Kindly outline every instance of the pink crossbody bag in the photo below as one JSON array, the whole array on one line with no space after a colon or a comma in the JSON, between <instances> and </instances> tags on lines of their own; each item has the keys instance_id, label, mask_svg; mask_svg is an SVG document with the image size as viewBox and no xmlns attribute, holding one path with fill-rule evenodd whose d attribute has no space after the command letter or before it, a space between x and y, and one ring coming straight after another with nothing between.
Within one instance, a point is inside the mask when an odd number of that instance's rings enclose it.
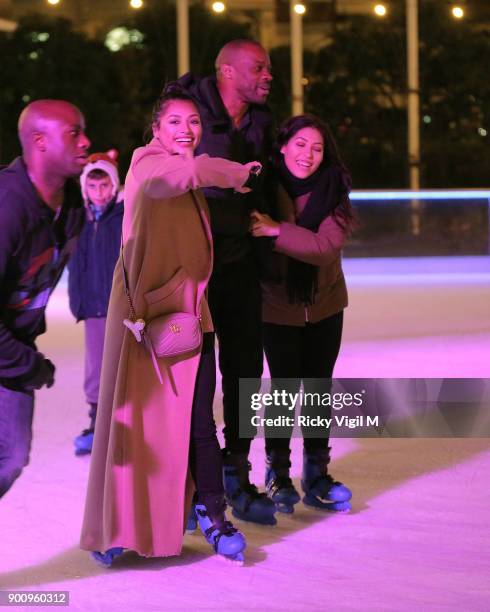
<instances>
[{"instance_id":1,"label":"pink crossbody bag","mask_svg":"<svg viewBox=\"0 0 490 612\"><path fill-rule=\"evenodd\" d=\"M163 382L157 357L174 357L195 351L202 345L202 330L200 317L187 312L178 312L157 316L148 321L137 317L133 305L129 289L123 254L123 247L121 243L121 257L123 272L124 287L129 306L130 318L124 319L123 323L133 334L138 343L143 343L151 355L154 368L161 385Z\"/></svg>"}]
</instances>

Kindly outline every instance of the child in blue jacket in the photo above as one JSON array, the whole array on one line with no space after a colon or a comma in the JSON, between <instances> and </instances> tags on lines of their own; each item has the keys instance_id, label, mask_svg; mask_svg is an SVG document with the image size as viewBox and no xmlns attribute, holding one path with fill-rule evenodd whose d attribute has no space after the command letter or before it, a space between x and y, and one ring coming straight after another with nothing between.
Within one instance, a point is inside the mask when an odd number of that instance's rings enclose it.
<instances>
[{"instance_id":1,"label":"child in blue jacket","mask_svg":"<svg viewBox=\"0 0 490 612\"><path fill-rule=\"evenodd\" d=\"M85 203L86 219L74 255L69 264L69 292L70 308L77 321L84 321L85 331L85 363L84 390L89 409L90 424L88 428L75 438L75 454L83 455L91 452L94 433L107 311L115 264L119 255L123 214L123 205L116 159L117 152L113 150L104 153L91 154L80 178L82 195Z\"/></svg>"}]
</instances>

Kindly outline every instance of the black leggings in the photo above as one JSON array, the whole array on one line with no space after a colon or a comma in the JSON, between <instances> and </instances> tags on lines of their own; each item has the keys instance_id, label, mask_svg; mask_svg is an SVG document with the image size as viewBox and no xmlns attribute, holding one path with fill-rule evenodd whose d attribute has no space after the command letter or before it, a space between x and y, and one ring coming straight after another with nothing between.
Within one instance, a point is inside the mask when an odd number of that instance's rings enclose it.
<instances>
[{"instance_id":1,"label":"black leggings","mask_svg":"<svg viewBox=\"0 0 490 612\"><path fill-rule=\"evenodd\" d=\"M271 378L277 380L277 387L284 388L293 392L297 391L297 382L281 379L294 379L298 380L311 379L319 379L320 388L313 389L304 382L305 392L328 392L330 388L330 383L324 379L331 379L340 348L343 323L343 311L315 323L308 323L303 327L263 323L263 335L264 347L269 367ZM312 450L326 449L328 445L328 433L321 437L311 437L312 433L303 427L304 446L306 450ZM279 438L268 437L266 428L266 453L275 450L285 450L289 448L292 428L289 432L289 437ZM303 405L302 410L303 415L308 414ZM330 416L328 408L323 416ZM315 415L319 411L315 409ZM269 413L274 416L273 411Z\"/></svg>"},{"instance_id":2,"label":"black leggings","mask_svg":"<svg viewBox=\"0 0 490 612\"><path fill-rule=\"evenodd\" d=\"M223 495L222 468L222 457L216 433L216 427L213 415L213 404L216 382L216 372L214 342L214 333L205 333L200 361L196 380L192 411L189 462L191 472L196 488L196 500L202 504L211 498Z\"/></svg>"}]
</instances>

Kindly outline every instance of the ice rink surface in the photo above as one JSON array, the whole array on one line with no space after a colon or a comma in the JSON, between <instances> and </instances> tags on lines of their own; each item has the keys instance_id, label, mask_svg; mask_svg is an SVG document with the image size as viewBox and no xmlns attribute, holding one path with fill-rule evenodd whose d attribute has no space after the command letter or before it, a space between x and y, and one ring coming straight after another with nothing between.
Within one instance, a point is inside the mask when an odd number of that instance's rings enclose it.
<instances>
[{"instance_id":1,"label":"ice rink surface","mask_svg":"<svg viewBox=\"0 0 490 612\"><path fill-rule=\"evenodd\" d=\"M88 425L82 391L83 327L74 323L67 310L65 282L59 285L48 310L48 333L39 340L40 349L57 364L57 385L37 395L31 462L10 492L0 501L0 590L47 590L70 591L70 609L83 611L210 610L442 610L490 611L490 439L333 439L332 474L353 489L353 511L347 515L326 515L299 505L293 517L280 516L277 527L260 527L236 521L247 537L246 564L241 568L216 557L199 533L186 537L183 553L179 558L141 559L130 552L109 571L98 566L77 546L90 458L73 456L72 438ZM344 340L335 374L339 377L490 377L490 257L462 258L378 259L346 260L344 264L350 295L350 305L346 312ZM252 445L253 480L263 486L263 440L257 439ZM301 470L301 441L293 440L293 477L298 488ZM220 394L215 400L216 420L221 423Z\"/></svg>"}]
</instances>

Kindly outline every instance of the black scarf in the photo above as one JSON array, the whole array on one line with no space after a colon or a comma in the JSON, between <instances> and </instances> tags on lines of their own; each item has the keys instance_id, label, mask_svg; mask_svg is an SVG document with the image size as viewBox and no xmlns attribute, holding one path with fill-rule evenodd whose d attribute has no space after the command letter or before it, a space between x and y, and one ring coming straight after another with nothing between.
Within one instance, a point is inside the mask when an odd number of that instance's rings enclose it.
<instances>
[{"instance_id":1,"label":"black scarf","mask_svg":"<svg viewBox=\"0 0 490 612\"><path fill-rule=\"evenodd\" d=\"M295 224L317 233L321 222L339 205L341 183L340 167L323 164L309 177L304 179L294 177L287 168L282 158L278 169L280 182L293 201L300 196L310 193L308 200ZM286 282L288 296L290 303L301 303L307 305L313 304L318 287L318 267L292 258L288 256L288 264Z\"/></svg>"}]
</instances>

